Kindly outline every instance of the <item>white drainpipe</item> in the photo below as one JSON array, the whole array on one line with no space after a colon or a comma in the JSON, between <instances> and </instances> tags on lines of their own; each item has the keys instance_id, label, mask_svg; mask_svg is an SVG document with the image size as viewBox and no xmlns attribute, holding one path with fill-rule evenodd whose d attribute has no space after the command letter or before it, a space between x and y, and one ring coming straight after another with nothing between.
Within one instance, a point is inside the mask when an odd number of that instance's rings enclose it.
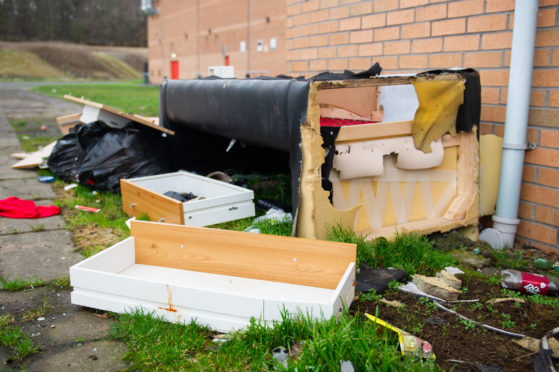
<instances>
[{"instance_id":1,"label":"white drainpipe","mask_svg":"<svg viewBox=\"0 0 559 372\"><path fill-rule=\"evenodd\" d=\"M513 248L515 233L519 223L518 210L525 150L527 149L526 139L529 111L534 52L538 12L538 0L516 0L515 5L513 34L508 92L503 148L496 213L493 217L493 228L486 229L480 235L480 239L489 243L495 249Z\"/></svg>"}]
</instances>

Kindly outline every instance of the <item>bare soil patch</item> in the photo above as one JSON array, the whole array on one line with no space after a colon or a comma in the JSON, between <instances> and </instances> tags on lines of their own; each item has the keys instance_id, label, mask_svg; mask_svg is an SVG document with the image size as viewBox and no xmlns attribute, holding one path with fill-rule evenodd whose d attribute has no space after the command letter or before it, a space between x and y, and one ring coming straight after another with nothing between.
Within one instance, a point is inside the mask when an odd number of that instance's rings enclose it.
<instances>
[{"instance_id":1,"label":"bare soil patch","mask_svg":"<svg viewBox=\"0 0 559 372\"><path fill-rule=\"evenodd\" d=\"M404 303L406 307L398 309L378 301L355 301L350 309L377 315L378 317L431 343L436 357L437 364L446 370L461 371L479 371L478 363L486 366L496 365L507 371L524 371L533 370L533 353L515 344L513 338L490 331L461 320L455 315L438 309L428 302L411 295L400 292L390 292L382 296L388 300L396 300ZM450 304L444 305L473 320L508 331L522 334L536 338L540 338L553 328L559 326L559 308L527 301L521 304L513 302L504 302L491 305L488 300L506 297L498 285L488 283L485 278L467 277L463 279L464 293L460 296L460 300L479 299L479 302ZM464 361L461 364L452 360Z\"/></svg>"}]
</instances>

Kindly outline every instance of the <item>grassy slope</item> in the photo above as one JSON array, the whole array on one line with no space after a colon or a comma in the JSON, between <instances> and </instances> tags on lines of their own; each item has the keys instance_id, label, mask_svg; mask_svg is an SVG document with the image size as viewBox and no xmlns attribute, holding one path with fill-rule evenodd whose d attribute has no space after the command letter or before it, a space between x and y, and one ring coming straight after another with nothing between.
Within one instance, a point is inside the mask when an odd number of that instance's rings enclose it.
<instances>
[{"instance_id":1,"label":"grassy slope","mask_svg":"<svg viewBox=\"0 0 559 372\"><path fill-rule=\"evenodd\" d=\"M66 79L66 74L43 60L36 55L30 52L5 49L0 49L0 79L7 78L34 79L36 80L53 79L61 80Z\"/></svg>"}]
</instances>

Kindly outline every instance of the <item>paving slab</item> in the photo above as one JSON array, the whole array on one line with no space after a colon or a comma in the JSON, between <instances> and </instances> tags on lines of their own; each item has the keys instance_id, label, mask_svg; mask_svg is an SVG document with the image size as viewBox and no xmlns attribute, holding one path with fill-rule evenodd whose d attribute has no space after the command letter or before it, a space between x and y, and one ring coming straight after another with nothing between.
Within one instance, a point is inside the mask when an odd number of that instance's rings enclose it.
<instances>
[{"instance_id":1,"label":"paving slab","mask_svg":"<svg viewBox=\"0 0 559 372\"><path fill-rule=\"evenodd\" d=\"M36 276L40 279L47 281L53 280L63 275L67 275L69 267L83 259L83 257L78 252L74 252L74 246L72 241L70 232L63 230L55 230L30 233L16 234L6 235L0 236L0 276L6 279L23 278L32 278Z\"/></svg>"},{"instance_id":2,"label":"paving slab","mask_svg":"<svg viewBox=\"0 0 559 372\"><path fill-rule=\"evenodd\" d=\"M0 217L0 234L7 234L27 232L36 232L39 230L43 231L54 230L59 230L63 228L65 224L63 218L59 215L49 217L34 219L17 219L2 217ZM41 200L35 202L36 205L49 206L53 204L53 200Z\"/></svg>"},{"instance_id":3,"label":"paving slab","mask_svg":"<svg viewBox=\"0 0 559 372\"><path fill-rule=\"evenodd\" d=\"M9 90L0 90L0 110L4 111L5 116L23 119L27 119L39 117L56 117L81 112L83 106L67 101L62 101L42 94L20 89L11 89Z\"/></svg>"},{"instance_id":4,"label":"paving slab","mask_svg":"<svg viewBox=\"0 0 559 372\"><path fill-rule=\"evenodd\" d=\"M51 185L39 182L36 178L14 179L3 180L0 184L0 199L4 199L11 196L15 196L21 199L26 199L30 200L35 199L52 199L56 197Z\"/></svg>"},{"instance_id":5,"label":"paving slab","mask_svg":"<svg viewBox=\"0 0 559 372\"><path fill-rule=\"evenodd\" d=\"M9 154L16 152L21 152L20 149L13 151L9 150L6 156L0 149L0 181L10 179L18 179L31 178L36 179L37 175L36 168L24 169L13 169L10 167L20 160L9 157Z\"/></svg>"},{"instance_id":6,"label":"paving slab","mask_svg":"<svg viewBox=\"0 0 559 372\"><path fill-rule=\"evenodd\" d=\"M48 344L61 345L75 343L77 339L82 339L86 342L93 341L108 337L111 327L114 322L114 319L105 319L94 316L94 313L86 310L84 310L69 314L63 318L58 317L54 328L46 328L45 335L48 339ZM76 306L76 308L82 308Z\"/></svg>"},{"instance_id":7,"label":"paving slab","mask_svg":"<svg viewBox=\"0 0 559 372\"><path fill-rule=\"evenodd\" d=\"M87 342L79 346L77 345L55 353L50 353L44 357L33 362L26 366L27 371L53 371L60 372L69 371L73 372L78 371L117 371L125 369L128 365L121 359L127 353L127 348L124 344L107 340L101 341Z\"/></svg>"}]
</instances>

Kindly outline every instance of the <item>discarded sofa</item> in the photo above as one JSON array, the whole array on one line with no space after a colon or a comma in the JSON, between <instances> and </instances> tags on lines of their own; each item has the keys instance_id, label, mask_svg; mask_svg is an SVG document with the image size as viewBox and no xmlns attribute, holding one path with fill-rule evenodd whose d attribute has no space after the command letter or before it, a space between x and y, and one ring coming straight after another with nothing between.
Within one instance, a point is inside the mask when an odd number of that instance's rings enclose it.
<instances>
[{"instance_id":1,"label":"discarded sofa","mask_svg":"<svg viewBox=\"0 0 559 372\"><path fill-rule=\"evenodd\" d=\"M201 172L240 167L255 171L260 170L289 169L291 174L294 221L294 236L326 239L332 226L337 225L354 230L370 239L381 236L390 237L399 232L416 231L420 233L443 231L476 223L479 215L479 143L477 130L480 114L480 85L478 72L471 70L428 72L416 75L396 76L370 76L365 78L346 80L255 79L251 80L181 80L163 81L160 92L160 124L176 133L171 139L176 167Z\"/></svg>"}]
</instances>

